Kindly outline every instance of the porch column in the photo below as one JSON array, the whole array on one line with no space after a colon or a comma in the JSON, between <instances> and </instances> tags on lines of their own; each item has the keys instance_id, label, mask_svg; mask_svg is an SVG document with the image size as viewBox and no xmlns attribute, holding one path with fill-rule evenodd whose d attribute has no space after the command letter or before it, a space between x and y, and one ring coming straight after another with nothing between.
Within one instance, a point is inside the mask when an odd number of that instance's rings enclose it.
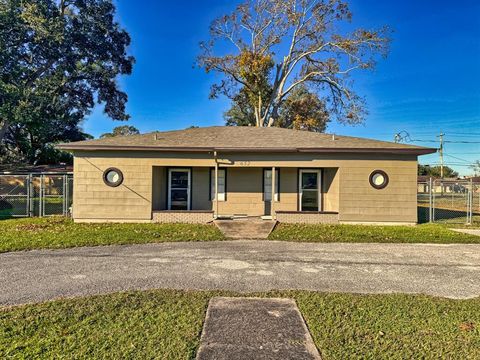
<instances>
[{"instance_id":1,"label":"porch column","mask_svg":"<svg viewBox=\"0 0 480 360\"><path fill-rule=\"evenodd\" d=\"M214 181L215 197L214 195L215 206L214 217L217 218L218 216L218 164L217 155L215 151L215 172Z\"/></svg>"},{"instance_id":2,"label":"porch column","mask_svg":"<svg viewBox=\"0 0 480 360\"><path fill-rule=\"evenodd\" d=\"M272 190L271 199L271 213L272 219L275 219L276 217L274 211L275 197L276 173L276 168L274 167L272 167L272 180L271 178L272 183L271 190Z\"/></svg>"}]
</instances>

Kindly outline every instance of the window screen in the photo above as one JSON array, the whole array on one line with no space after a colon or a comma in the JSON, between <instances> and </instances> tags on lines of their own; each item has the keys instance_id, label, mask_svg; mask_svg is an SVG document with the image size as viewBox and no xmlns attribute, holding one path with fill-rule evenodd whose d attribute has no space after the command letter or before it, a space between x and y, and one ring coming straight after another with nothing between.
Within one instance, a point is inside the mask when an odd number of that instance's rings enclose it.
<instances>
[{"instance_id":1,"label":"window screen","mask_svg":"<svg viewBox=\"0 0 480 360\"><path fill-rule=\"evenodd\" d=\"M225 201L226 195L225 197L226 187L226 170L224 169L219 169L218 172L218 186L219 194L218 201ZM210 185L211 183L210 196L211 200L215 200L215 171L214 168L211 172L211 178Z\"/></svg>"},{"instance_id":2,"label":"window screen","mask_svg":"<svg viewBox=\"0 0 480 360\"><path fill-rule=\"evenodd\" d=\"M272 170L265 169L264 172L264 201L268 201L267 202L271 201L272 189ZM278 195L279 187L279 171L277 168L275 171L275 179L276 184L275 189L275 201L279 201L279 193Z\"/></svg>"}]
</instances>

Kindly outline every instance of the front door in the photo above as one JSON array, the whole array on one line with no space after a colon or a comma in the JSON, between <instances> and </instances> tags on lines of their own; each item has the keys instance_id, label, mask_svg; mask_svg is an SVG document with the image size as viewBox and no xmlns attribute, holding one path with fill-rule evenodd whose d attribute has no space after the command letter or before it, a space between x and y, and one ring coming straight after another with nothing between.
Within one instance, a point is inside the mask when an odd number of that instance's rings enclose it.
<instances>
[{"instance_id":1,"label":"front door","mask_svg":"<svg viewBox=\"0 0 480 360\"><path fill-rule=\"evenodd\" d=\"M191 182L191 176L190 169L169 169L168 178L168 210L190 210Z\"/></svg>"},{"instance_id":2,"label":"front door","mask_svg":"<svg viewBox=\"0 0 480 360\"><path fill-rule=\"evenodd\" d=\"M300 170L299 175L299 207L300 211L320 211L320 170Z\"/></svg>"}]
</instances>

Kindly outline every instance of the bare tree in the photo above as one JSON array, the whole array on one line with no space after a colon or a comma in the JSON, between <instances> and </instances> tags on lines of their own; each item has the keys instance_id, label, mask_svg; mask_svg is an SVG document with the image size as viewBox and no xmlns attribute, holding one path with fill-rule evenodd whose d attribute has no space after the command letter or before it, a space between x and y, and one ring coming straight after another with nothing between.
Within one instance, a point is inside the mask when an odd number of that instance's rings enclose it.
<instances>
[{"instance_id":1,"label":"bare tree","mask_svg":"<svg viewBox=\"0 0 480 360\"><path fill-rule=\"evenodd\" d=\"M365 115L364 101L353 92L349 74L356 70L371 69L375 66L375 57L379 55L387 56L389 28L385 27L378 30L357 29L349 33L339 30L339 24L351 22L352 15L346 2L339 0L248 0L236 8L232 13L221 17L212 22L210 30L210 40L201 44L202 52L197 61L207 72L215 71L224 75L223 80L212 87L211 98L222 94L234 99L240 89L247 91L249 100L254 110L257 126L277 126L279 108L290 92L301 84L318 94L322 94L330 114L340 122L353 124L362 122Z\"/></svg>"}]
</instances>

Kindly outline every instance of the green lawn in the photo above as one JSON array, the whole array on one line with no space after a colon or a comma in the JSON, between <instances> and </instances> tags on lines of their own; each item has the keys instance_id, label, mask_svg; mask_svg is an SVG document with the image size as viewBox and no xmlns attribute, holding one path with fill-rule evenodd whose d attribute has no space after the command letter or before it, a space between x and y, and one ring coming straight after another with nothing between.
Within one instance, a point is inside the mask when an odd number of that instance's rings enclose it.
<instances>
[{"instance_id":1,"label":"green lawn","mask_svg":"<svg viewBox=\"0 0 480 360\"><path fill-rule=\"evenodd\" d=\"M148 243L172 241L198 241L223 240L224 236L214 225L170 224L87 224L75 223L69 219L61 217L50 217L48 218L28 218L4 220L0 221L0 252L42 248L63 248L81 246L89 246L119 244Z\"/></svg>"},{"instance_id":2,"label":"green lawn","mask_svg":"<svg viewBox=\"0 0 480 360\"><path fill-rule=\"evenodd\" d=\"M0 221L0 252L45 248L61 248L118 244L132 244L177 241L204 241L225 240L224 236L214 225L180 224L91 224L74 223L71 219L60 217L50 217L48 218L28 218L4 220ZM424 224L413 227L409 226L372 226L350 225L301 225L279 224L270 235L269 240L278 240L308 242L337 242L428 243L480 243L480 237L454 232L444 225L434 224Z\"/></svg>"},{"instance_id":3,"label":"green lawn","mask_svg":"<svg viewBox=\"0 0 480 360\"><path fill-rule=\"evenodd\" d=\"M385 226L363 225L329 225L279 224L269 236L269 240L278 240L308 242L340 242L363 243L437 243L445 244L448 243L480 243L480 237L472 235L463 234L452 231L446 226L438 224L425 224L414 226Z\"/></svg>"},{"instance_id":4,"label":"green lawn","mask_svg":"<svg viewBox=\"0 0 480 360\"><path fill-rule=\"evenodd\" d=\"M24 216L28 212L27 205L27 197L18 197L13 200L8 201L0 200L0 219L8 219L15 218L15 216ZM44 199L45 210L45 214L50 215L56 214L61 215L63 212L63 199L61 195L47 195ZM40 197L32 197L31 200L33 203L33 213L38 216L40 209Z\"/></svg>"},{"instance_id":5,"label":"green lawn","mask_svg":"<svg viewBox=\"0 0 480 360\"><path fill-rule=\"evenodd\" d=\"M74 358L78 359L123 358L192 359L197 348L208 300L215 295L236 295L223 292L186 292L169 290L123 293L57 301L42 304L0 309L0 358ZM342 359L358 358L381 359L408 359L412 358L435 359L445 358L458 359L480 359L480 299L464 300L451 300L424 296L404 295L374 295L328 294L301 291L262 293L255 296L294 297L311 332L314 340L324 359Z\"/></svg>"}]
</instances>

